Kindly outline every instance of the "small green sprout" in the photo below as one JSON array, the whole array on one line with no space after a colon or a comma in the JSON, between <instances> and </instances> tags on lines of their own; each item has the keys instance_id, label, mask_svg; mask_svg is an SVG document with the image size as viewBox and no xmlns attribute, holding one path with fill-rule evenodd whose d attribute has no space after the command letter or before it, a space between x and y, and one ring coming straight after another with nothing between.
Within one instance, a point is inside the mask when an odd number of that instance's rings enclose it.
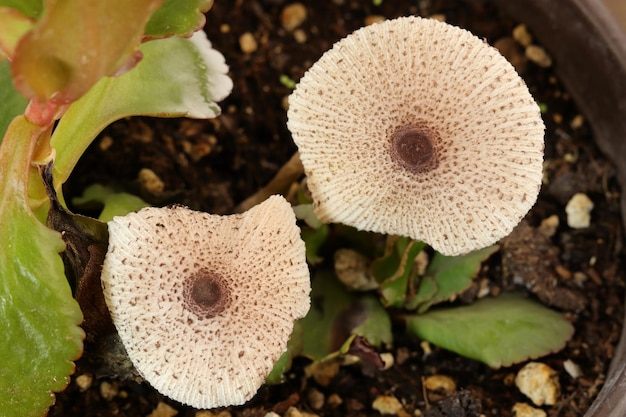
<instances>
[{"instance_id":1,"label":"small green sprout","mask_svg":"<svg viewBox=\"0 0 626 417\"><path fill-rule=\"evenodd\" d=\"M279 78L279 82L284 86L290 89L295 89L297 83L292 78L285 74L281 74Z\"/></svg>"}]
</instances>

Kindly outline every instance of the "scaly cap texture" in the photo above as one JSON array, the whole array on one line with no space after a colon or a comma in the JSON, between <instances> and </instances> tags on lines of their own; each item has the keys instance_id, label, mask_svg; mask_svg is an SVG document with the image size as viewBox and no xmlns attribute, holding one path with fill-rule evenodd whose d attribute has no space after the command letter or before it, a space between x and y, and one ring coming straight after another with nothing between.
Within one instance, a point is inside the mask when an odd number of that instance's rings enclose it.
<instances>
[{"instance_id":1,"label":"scaly cap texture","mask_svg":"<svg viewBox=\"0 0 626 417\"><path fill-rule=\"evenodd\" d=\"M291 206L283 197L274 196L243 214L228 216L212 215L177 206L162 208L147 208L109 222L110 241L102 273L103 290L112 318L130 358L140 374L162 394L197 408L209 408L242 404L254 395L286 348L295 320L304 316L309 308L310 279L305 257L305 249Z\"/></svg>"},{"instance_id":2,"label":"scaly cap texture","mask_svg":"<svg viewBox=\"0 0 626 417\"><path fill-rule=\"evenodd\" d=\"M314 202L315 212L322 221L344 223L363 230L408 236L426 242L445 255L463 254L492 244L509 233L536 201L542 177L544 127L538 106L511 64L493 48L467 31L438 21L416 17L403 17L362 28L338 42L307 71L290 97L288 115L288 126L299 149Z\"/></svg>"}]
</instances>

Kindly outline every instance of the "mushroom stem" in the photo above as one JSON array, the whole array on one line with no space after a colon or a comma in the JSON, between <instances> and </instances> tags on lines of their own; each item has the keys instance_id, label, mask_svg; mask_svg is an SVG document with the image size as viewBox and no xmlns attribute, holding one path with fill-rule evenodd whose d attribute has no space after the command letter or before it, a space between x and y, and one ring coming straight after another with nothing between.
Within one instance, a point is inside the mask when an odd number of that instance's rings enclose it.
<instances>
[{"instance_id":1,"label":"mushroom stem","mask_svg":"<svg viewBox=\"0 0 626 417\"><path fill-rule=\"evenodd\" d=\"M265 200L272 195L276 194L280 194L284 195L288 189L290 185L304 174L304 169L298 152L296 152L281 168L268 184L246 199L234 208L234 213L240 213L244 212Z\"/></svg>"}]
</instances>

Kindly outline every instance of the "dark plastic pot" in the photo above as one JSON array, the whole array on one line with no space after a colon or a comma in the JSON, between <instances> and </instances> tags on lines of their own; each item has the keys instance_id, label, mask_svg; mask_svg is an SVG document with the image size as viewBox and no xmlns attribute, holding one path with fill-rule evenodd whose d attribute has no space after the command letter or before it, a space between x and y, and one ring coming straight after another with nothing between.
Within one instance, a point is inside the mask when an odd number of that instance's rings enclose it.
<instances>
[{"instance_id":1,"label":"dark plastic pot","mask_svg":"<svg viewBox=\"0 0 626 417\"><path fill-rule=\"evenodd\" d=\"M615 165L621 189L626 191L626 34L600 0L494 0L500 9L518 21L526 24L544 47L548 49L554 61L556 71L592 127L598 146ZM605 385L584 417L626 417L626 327L624 327ZM621 193L622 220L626 225L626 192Z\"/></svg>"}]
</instances>

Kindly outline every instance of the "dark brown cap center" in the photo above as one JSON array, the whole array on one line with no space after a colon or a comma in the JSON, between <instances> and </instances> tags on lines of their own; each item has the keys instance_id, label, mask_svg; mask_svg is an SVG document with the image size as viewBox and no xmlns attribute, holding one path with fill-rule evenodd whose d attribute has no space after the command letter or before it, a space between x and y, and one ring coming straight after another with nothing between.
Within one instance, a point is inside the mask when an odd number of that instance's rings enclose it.
<instances>
[{"instance_id":1,"label":"dark brown cap center","mask_svg":"<svg viewBox=\"0 0 626 417\"><path fill-rule=\"evenodd\" d=\"M225 281L220 275L205 269L201 269L194 274L186 278L183 283L183 297L185 308L194 313L200 319L215 317L224 311L230 302L230 291Z\"/></svg>"},{"instance_id":2,"label":"dark brown cap center","mask_svg":"<svg viewBox=\"0 0 626 417\"><path fill-rule=\"evenodd\" d=\"M435 145L435 135L427 128L420 126L408 126L399 129L391 135L391 158L398 164L409 171L417 174L427 172L437 167L439 162L437 152Z\"/></svg>"}]
</instances>

